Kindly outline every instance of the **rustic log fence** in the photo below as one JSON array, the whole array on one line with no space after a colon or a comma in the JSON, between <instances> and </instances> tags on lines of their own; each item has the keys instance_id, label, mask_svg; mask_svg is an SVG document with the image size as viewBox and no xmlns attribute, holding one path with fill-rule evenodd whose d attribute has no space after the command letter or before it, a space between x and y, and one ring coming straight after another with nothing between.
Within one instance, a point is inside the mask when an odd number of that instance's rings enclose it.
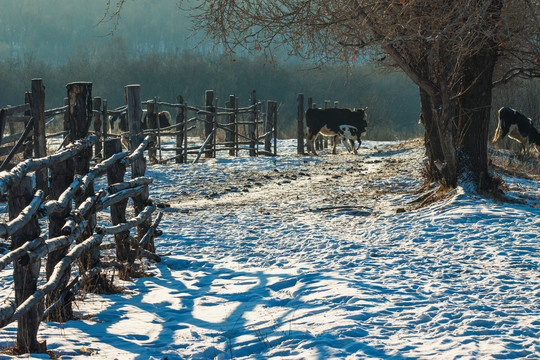
<instances>
[{"instance_id":1,"label":"rustic log fence","mask_svg":"<svg viewBox=\"0 0 540 360\"><path fill-rule=\"evenodd\" d=\"M0 328L17 321L16 350L21 353L46 351L46 344L37 340L39 324L44 319L55 321L66 321L73 318L72 301L75 291L86 284L90 291L97 291L96 287L108 285L103 272L107 265L118 269L120 278L127 279L136 271L136 259L144 257L160 262L155 252L154 237L160 234L157 228L161 219L161 214L151 221L156 207L148 197L151 178L145 177L146 160L143 153L151 144L150 137L135 136L131 138L132 153L123 152L118 138L107 139L103 145L104 160L92 166L91 159L100 141L99 136L88 134L92 121L96 126L96 117L107 113L105 100L105 111L96 108L96 103L92 103L92 83L71 83L67 85L68 98L66 107L44 111L44 86L39 78L32 81L32 93L28 104L0 109L1 134L7 123L17 121L24 122L24 132L14 137L18 143L10 149L8 156L17 152L30 134L34 134L33 149L34 157L6 167L11 169L0 173L0 194L8 197L9 221L0 224L0 236L11 239L8 252L0 256L0 271L13 264L14 298L5 298L0 301ZM64 113L64 140L60 148L51 155L47 155L45 128L47 116ZM127 110L131 117L140 120L139 86L127 86L125 90L128 101ZM99 247L113 235L116 252L115 259L106 260ZM96 214L110 209L111 224L98 224ZM107 174L108 186L96 190L94 180ZM126 208L129 197L134 201L133 218L126 219ZM38 281L41 268L41 259L46 259L45 268L46 279L42 285ZM42 235L39 218L48 219L48 236ZM131 180L124 180L127 166L131 166ZM76 265L79 273L71 280L71 267ZM99 135L108 133L106 128ZM132 227L136 232L131 234Z\"/></svg>"},{"instance_id":2,"label":"rustic log fence","mask_svg":"<svg viewBox=\"0 0 540 360\"><path fill-rule=\"evenodd\" d=\"M277 156L277 103L273 101L266 101L265 111L262 110L264 103L257 100L255 91L251 92L249 105L245 107L239 107L235 94L230 96L224 107L218 107L213 90L206 90L205 95L205 106L193 106L186 104L182 96L177 96L176 103L159 101L155 98L150 100L140 102L141 106L145 105L150 129L142 130L134 130L130 122L129 130L122 133L109 135L114 136L133 137L134 131L147 135L151 135L155 143L155 147L149 151L150 163L166 163L172 161L179 163L197 162L203 154L205 158L216 158L216 152L225 151L231 156L239 156L241 151L247 151L250 156L266 155ZM158 118L159 111L176 109L174 124L163 128ZM124 116L128 109L124 106L108 112L108 114L118 117ZM175 154L165 158L164 152ZM203 140L202 145L197 140L201 136ZM194 159L190 160L189 155L195 155ZM172 138L174 145L168 144Z\"/></svg>"}]
</instances>

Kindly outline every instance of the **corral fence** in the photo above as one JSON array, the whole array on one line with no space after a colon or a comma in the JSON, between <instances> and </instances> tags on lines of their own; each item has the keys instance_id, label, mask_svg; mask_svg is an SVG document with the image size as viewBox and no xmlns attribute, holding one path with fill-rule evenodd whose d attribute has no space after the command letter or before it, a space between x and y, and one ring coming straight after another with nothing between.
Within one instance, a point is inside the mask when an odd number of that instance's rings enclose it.
<instances>
[{"instance_id":1,"label":"corral fence","mask_svg":"<svg viewBox=\"0 0 540 360\"><path fill-rule=\"evenodd\" d=\"M13 264L13 292L4 292L5 298L0 299L0 328L18 320L16 350L21 353L46 351L46 344L37 341L38 328L42 319L61 322L73 319L72 301L77 290L85 287L89 291L100 291L111 283L105 275L105 268L117 269L119 277L126 280L139 271L136 260L143 257L160 261L155 252L154 238L161 233L157 230L162 213L152 219L157 206L149 199L149 189L152 179L145 176L146 163L144 152L151 144L150 137L144 138L139 134L130 137L131 152L123 152L119 138L106 139L102 150L98 136L89 134L90 125L101 112L94 112L91 93L92 83L71 83L67 85L67 105L58 109L44 110L45 91L41 79L33 79L31 92L26 95L28 104L0 109L0 129L2 136L5 125L17 121L24 122L24 131L11 139L17 144L8 149L2 168L10 170L0 172L0 195L8 197L9 221L0 222L0 236L11 239L7 252L0 257L0 271ZM62 144L51 154L47 154L46 117L60 113L64 114L64 127ZM125 86L128 114L137 114L140 90L139 86ZM25 157L34 156L16 164L9 163L20 149ZM103 151L103 160L92 165L92 156L98 148ZM132 179L124 179L129 166ZM44 269L45 280L39 280ZM128 208L128 199L134 204ZM34 141L25 141L32 136Z\"/></svg>"},{"instance_id":2,"label":"corral fence","mask_svg":"<svg viewBox=\"0 0 540 360\"><path fill-rule=\"evenodd\" d=\"M305 136L305 123L304 119L306 110L312 108L318 108L317 103L313 102L313 98L308 96L307 100L307 104L305 104L305 98L303 93L299 93L297 96L297 153L301 155L305 155L305 146L304 142ZM318 150L327 149L329 145L329 141L327 137L319 136L315 142L315 149ZM332 107L332 102L329 100L324 100L324 110ZM333 106L338 109L339 106L339 101L334 101Z\"/></svg>"},{"instance_id":3,"label":"corral fence","mask_svg":"<svg viewBox=\"0 0 540 360\"><path fill-rule=\"evenodd\" d=\"M150 163L166 163L173 160L179 163L197 162L203 154L207 158L215 158L217 152L225 151L231 156L239 156L241 151L246 150L250 156L266 155L277 156L277 102L268 100L263 112L264 102L258 101L256 97L256 91L251 91L249 103L246 107L239 107L239 101L235 95L230 95L224 107L219 107L213 90L206 90L205 95L205 106L193 106L186 104L182 96L177 96L176 103L162 102L155 98L151 100L143 101L135 106L140 107L146 106L145 112L148 119L148 129L140 131L137 120L133 121L126 115L127 105L108 112L108 114L118 118L127 118L129 125L125 125L127 129L119 136L130 137L140 132L151 136L155 143L154 147L149 150ZM176 110L175 123L166 127L161 127L159 113L164 110ZM202 135L203 141L202 145L197 141Z\"/></svg>"}]
</instances>

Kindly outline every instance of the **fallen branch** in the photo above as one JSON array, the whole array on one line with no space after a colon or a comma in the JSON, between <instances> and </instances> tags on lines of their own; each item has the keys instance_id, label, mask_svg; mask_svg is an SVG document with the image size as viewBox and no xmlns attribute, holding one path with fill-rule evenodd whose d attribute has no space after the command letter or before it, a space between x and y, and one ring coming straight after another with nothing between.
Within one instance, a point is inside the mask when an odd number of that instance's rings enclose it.
<instances>
[{"instance_id":1,"label":"fallen branch","mask_svg":"<svg viewBox=\"0 0 540 360\"><path fill-rule=\"evenodd\" d=\"M197 155L196 159L193 160L192 164L193 164L197 163L200 157L204 151L207 145L213 137L215 130L213 130L208 136Z\"/></svg>"}]
</instances>

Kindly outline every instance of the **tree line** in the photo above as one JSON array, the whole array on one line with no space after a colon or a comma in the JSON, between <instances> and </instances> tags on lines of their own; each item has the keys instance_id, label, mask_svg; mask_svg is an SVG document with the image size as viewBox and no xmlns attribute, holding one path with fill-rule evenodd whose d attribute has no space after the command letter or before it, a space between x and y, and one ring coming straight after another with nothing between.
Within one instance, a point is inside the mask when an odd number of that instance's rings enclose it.
<instances>
[{"instance_id":1,"label":"tree line","mask_svg":"<svg viewBox=\"0 0 540 360\"><path fill-rule=\"evenodd\" d=\"M124 104L124 85L141 83L142 98L147 99L158 97L164 101L174 101L177 95L182 95L188 104L199 105L204 104L204 91L210 89L215 90L219 106L224 106L230 94L235 94L242 105L247 105L250 92L256 90L258 99L278 101L278 134L280 138L295 138L296 98L298 93L303 93L322 108L324 100L339 101L339 107L368 107L369 139L392 140L421 136L423 129L418 123L419 113L419 97L417 89L398 71L384 73L371 64L361 65L350 68L339 66L327 66L320 69L308 69L296 63L265 64L265 59L256 57L240 57L236 58L206 54L201 51L185 51L179 54L167 54L155 53L137 56L133 56L128 44L119 36L109 43L100 48L81 48L70 55L65 64L52 64L35 56L5 58L0 60L0 97L2 105L22 103L31 79L36 77L43 78L46 89L46 107L60 107L66 94L65 84L75 81L90 81L94 83L93 94L108 99L110 109Z\"/></svg>"}]
</instances>

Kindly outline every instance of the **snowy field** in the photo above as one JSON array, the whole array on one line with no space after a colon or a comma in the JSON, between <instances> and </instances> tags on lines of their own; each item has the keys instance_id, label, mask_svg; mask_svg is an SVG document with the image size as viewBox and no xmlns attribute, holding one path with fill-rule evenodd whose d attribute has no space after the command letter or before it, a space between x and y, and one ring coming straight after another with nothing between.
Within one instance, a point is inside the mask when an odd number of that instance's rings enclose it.
<instances>
[{"instance_id":1,"label":"snowy field","mask_svg":"<svg viewBox=\"0 0 540 360\"><path fill-rule=\"evenodd\" d=\"M124 283L126 293L114 295L87 295L75 303L77 311L92 318L60 324L42 323L39 333L51 351L62 359L523 359L540 359L540 194L539 181L502 176L511 202L498 202L458 188L442 200L414 211L410 205L419 195L423 154L420 140L402 143L364 142L358 155L347 154L342 147L338 155L296 156L296 141L279 141L279 157L232 158L220 153L216 159L193 165L154 165L147 170L156 180L150 194L155 201L168 204L161 225L164 235L155 240L159 254L164 255L161 264L148 264L148 271L156 275ZM14 324L0 330L0 346L11 346L17 333ZM11 291L10 269L0 272L1 299ZM45 354L18 358L50 358Z\"/></svg>"}]
</instances>

